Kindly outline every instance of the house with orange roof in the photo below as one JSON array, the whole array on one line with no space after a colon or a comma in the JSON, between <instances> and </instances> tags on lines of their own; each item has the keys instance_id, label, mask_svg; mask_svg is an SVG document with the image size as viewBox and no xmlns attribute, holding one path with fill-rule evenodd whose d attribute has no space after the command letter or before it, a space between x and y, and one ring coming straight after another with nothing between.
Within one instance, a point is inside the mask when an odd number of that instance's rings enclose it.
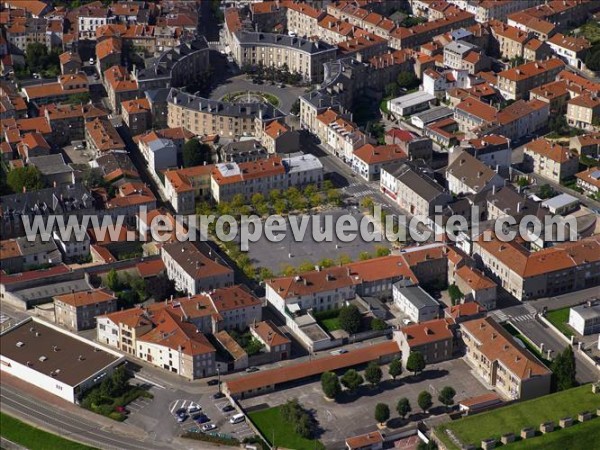
<instances>
[{"instance_id":1,"label":"house with orange roof","mask_svg":"<svg viewBox=\"0 0 600 450\"><path fill-rule=\"evenodd\" d=\"M576 174L577 180L577 186L581 188L587 195L592 196L596 196L597 199L600 191L600 167L596 166L595 167L591 167L584 171L580 172Z\"/></svg>"},{"instance_id":2,"label":"house with orange roof","mask_svg":"<svg viewBox=\"0 0 600 450\"><path fill-rule=\"evenodd\" d=\"M232 362L228 364L233 366L233 370L241 370L246 369L249 365L249 355L239 343L225 330L222 330L213 334L214 338L222 348L224 350L231 355Z\"/></svg>"},{"instance_id":3,"label":"house with orange roof","mask_svg":"<svg viewBox=\"0 0 600 450\"><path fill-rule=\"evenodd\" d=\"M546 60L552 56L552 51L550 47L546 41L542 41L534 37L529 40L524 46L523 53L523 57L526 62L530 62L542 60Z\"/></svg>"},{"instance_id":4,"label":"house with orange roof","mask_svg":"<svg viewBox=\"0 0 600 450\"><path fill-rule=\"evenodd\" d=\"M165 196L169 199L172 206L177 214L190 214L195 212L196 199L206 199L210 198L211 192L211 173L214 168L213 164L179 169L173 169L164 171L164 190Z\"/></svg>"},{"instance_id":5,"label":"house with orange roof","mask_svg":"<svg viewBox=\"0 0 600 450\"><path fill-rule=\"evenodd\" d=\"M347 450L379 450L383 448L384 439L380 431L377 431L347 438L346 438L345 442Z\"/></svg>"},{"instance_id":6,"label":"house with orange roof","mask_svg":"<svg viewBox=\"0 0 600 450\"><path fill-rule=\"evenodd\" d=\"M545 366L531 353L526 349L517 344L510 334L500 325L490 317L467 321L460 324L461 335L466 349L466 360L479 375L499 393L509 400L525 400L545 395L550 392L552 372Z\"/></svg>"},{"instance_id":7,"label":"house with orange roof","mask_svg":"<svg viewBox=\"0 0 600 450\"><path fill-rule=\"evenodd\" d=\"M525 44L531 39L529 33L518 28L499 21L494 21L491 25L491 29L492 35L498 43L498 46L501 56L509 60L523 56Z\"/></svg>"},{"instance_id":8,"label":"house with orange roof","mask_svg":"<svg viewBox=\"0 0 600 450\"><path fill-rule=\"evenodd\" d=\"M317 35L323 41L333 45L338 44L346 40L353 35L355 27L348 22L337 18L331 15L325 15L318 23Z\"/></svg>"},{"instance_id":9,"label":"house with orange roof","mask_svg":"<svg viewBox=\"0 0 600 450\"><path fill-rule=\"evenodd\" d=\"M524 151L524 163L535 173L558 183L567 178L574 176L579 170L579 159L576 153L568 148L558 143L551 142L545 138L540 138L526 144Z\"/></svg>"},{"instance_id":10,"label":"house with orange roof","mask_svg":"<svg viewBox=\"0 0 600 450\"><path fill-rule=\"evenodd\" d=\"M17 145L17 152L24 161L28 161L32 157L49 155L51 148L46 140L40 133L34 132L25 134L22 139Z\"/></svg>"},{"instance_id":11,"label":"house with orange roof","mask_svg":"<svg viewBox=\"0 0 600 450\"><path fill-rule=\"evenodd\" d=\"M177 289L195 295L201 292L205 292L220 288L229 286L233 284L233 270L208 256L204 255L192 242L177 242L165 244L161 249L161 257L166 267L169 279L174 280Z\"/></svg>"},{"instance_id":12,"label":"house with orange roof","mask_svg":"<svg viewBox=\"0 0 600 450\"><path fill-rule=\"evenodd\" d=\"M485 273L516 298L520 300L526 300L542 297L559 295L600 284L600 274L596 268L600 262L600 238L594 236L576 241L568 241L531 253L520 244L514 241L503 242L493 233L486 231L473 243L473 252L478 254L485 269Z\"/></svg>"},{"instance_id":13,"label":"house with orange roof","mask_svg":"<svg viewBox=\"0 0 600 450\"><path fill-rule=\"evenodd\" d=\"M77 9L77 30L79 35L79 39L96 39L96 30L100 27L114 22L115 18L111 13L109 8L101 6L97 3L91 3L93 4L83 6Z\"/></svg>"},{"instance_id":14,"label":"house with orange roof","mask_svg":"<svg viewBox=\"0 0 600 450\"><path fill-rule=\"evenodd\" d=\"M97 44L96 45L96 67L101 75L110 67L121 65L122 48L123 44L120 37L112 37L112 36L104 39Z\"/></svg>"},{"instance_id":15,"label":"house with orange roof","mask_svg":"<svg viewBox=\"0 0 600 450\"><path fill-rule=\"evenodd\" d=\"M137 98L139 99L126 100L121 103L122 118L130 130L132 136L136 136L145 132L152 127L152 120L151 109L149 101L147 98Z\"/></svg>"},{"instance_id":16,"label":"house with orange roof","mask_svg":"<svg viewBox=\"0 0 600 450\"><path fill-rule=\"evenodd\" d=\"M26 11L27 15L34 18L38 18L42 17L50 11L53 10L51 6L45 2L38 0L3 0L3 6L9 10L20 9Z\"/></svg>"},{"instance_id":17,"label":"house with orange roof","mask_svg":"<svg viewBox=\"0 0 600 450\"><path fill-rule=\"evenodd\" d=\"M85 123L85 135L86 145L88 149L94 151L99 156L107 152L114 151L125 151L125 144L112 124L108 120L100 118L96 118L93 120Z\"/></svg>"},{"instance_id":18,"label":"house with orange roof","mask_svg":"<svg viewBox=\"0 0 600 450\"><path fill-rule=\"evenodd\" d=\"M69 51L61 54L59 56L61 71L62 75L69 74L76 74L81 70L82 64L81 58L78 53Z\"/></svg>"},{"instance_id":19,"label":"house with orange roof","mask_svg":"<svg viewBox=\"0 0 600 450\"><path fill-rule=\"evenodd\" d=\"M501 72L497 74L497 87L505 99L517 100L522 98L527 97L529 91L539 86L555 80L555 78L565 67L565 63L556 57L545 61L536 61L527 63Z\"/></svg>"},{"instance_id":20,"label":"house with orange roof","mask_svg":"<svg viewBox=\"0 0 600 450\"><path fill-rule=\"evenodd\" d=\"M244 330L252 324L262 321L262 302L244 285L235 285L222 287L206 294L209 298L220 317L217 329L231 330L233 329Z\"/></svg>"},{"instance_id":21,"label":"house with orange roof","mask_svg":"<svg viewBox=\"0 0 600 450\"><path fill-rule=\"evenodd\" d=\"M252 335L265 346L264 348L269 355L269 362L275 362L287 359L291 356L291 341L274 323L268 320L251 323L249 329Z\"/></svg>"},{"instance_id":22,"label":"house with orange roof","mask_svg":"<svg viewBox=\"0 0 600 450\"><path fill-rule=\"evenodd\" d=\"M557 56L565 61L570 66L580 70L585 69L585 59L592 45L585 37L580 37L566 36L560 33L557 33L550 38L547 42L550 47Z\"/></svg>"},{"instance_id":23,"label":"house with orange roof","mask_svg":"<svg viewBox=\"0 0 600 450\"><path fill-rule=\"evenodd\" d=\"M456 324L469 320L478 319L486 316L486 309L476 302L471 301L471 302L462 303L449 307L445 308L445 318L454 320Z\"/></svg>"},{"instance_id":24,"label":"house with orange roof","mask_svg":"<svg viewBox=\"0 0 600 450\"><path fill-rule=\"evenodd\" d=\"M121 113L122 102L138 98L141 94L137 81L133 79L125 67L116 65L107 69L104 73L104 78L103 83L108 95L109 104L114 112Z\"/></svg>"},{"instance_id":25,"label":"house with orange roof","mask_svg":"<svg viewBox=\"0 0 600 450\"><path fill-rule=\"evenodd\" d=\"M162 369L170 371L190 380L211 376L217 373L216 350L203 333L199 331L193 321L184 321L180 315L181 309L181 300L157 303L151 308L134 308L97 317L97 338L99 342L115 347L124 352Z\"/></svg>"},{"instance_id":26,"label":"house with orange roof","mask_svg":"<svg viewBox=\"0 0 600 450\"><path fill-rule=\"evenodd\" d=\"M530 91L529 95L531 99L536 99L548 103L552 114L564 114L566 111L566 104L570 97L567 87L567 82L563 79L558 81L553 81L540 86Z\"/></svg>"},{"instance_id":27,"label":"house with orange roof","mask_svg":"<svg viewBox=\"0 0 600 450\"><path fill-rule=\"evenodd\" d=\"M110 292L105 289L94 289L55 296L53 299L56 323L64 327L73 331L79 331L94 328L96 327L96 317L102 315L111 313L117 310L117 299L114 293Z\"/></svg>"},{"instance_id":28,"label":"house with orange roof","mask_svg":"<svg viewBox=\"0 0 600 450\"><path fill-rule=\"evenodd\" d=\"M597 125L600 119L600 98L597 94L590 92L585 92L580 95L567 101L567 122L572 126L583 129L593 131L597 131Z\"/></svg>"},{"instance_id":29,"label":"house with orange roof","mask_svg":"<svg viewBox=\"0 0 600 450\"><path fill-rule=\"evenodd\" d=\"M358 29L360 30L355 30L352 37L337 44L338 50L342 57L354 57L360 60L368 60L376 56L386 53L388 48L388 41L373 33L371 33Z\"/></svg>"},{"instance_id":30,"label":"house with orange roof","mask_svg":"<svg viewBox=\"0 0 600 450\"><path fill-rule=\"evenodd\" d=\"M427 364L433 364L453 358L454 348L454 336L453 332L454 320L450 318L439 318L403 327L398 331L394 331L394 338L401 350L403 363L405 367L411 352L418 352L422 354Z\"/></svg>"},{"instance_id":31,"label":"house with orange roof","mask_svg":"<svg viewBox=\"0 0 600 450\"><path fill-rule=\"evenodd\" d=\"M59 76L57 82L52 83L31 85L21 88L28 102L33 102L38 105L42 105L50 103L59 103L64 101L73 95L89 93L89 89L87 77L82 71L75 74L68 74Z\"/></svg>"},{"instance_id":32,"label":"house with orange roof","mask_svg":"<svg viewBox=\"0 0 600 450\"><path fill-rule=\"evenodd\" d=\"M107 111L91 104L59 104L53 103L45 105L39 109L40 116L46 118L52 130L51 138L52 142L59 146L66 145L75 140L85 140L85 123L96 118L106 119L109 116Z\"/></svg>"},{"instance_id":33,"label":"house with orange roof","mask_svg":"<svg viewBox=\"0 0 600 450\"><path fill-rule=\"evenodd\" d=\"M152 210L156 208L156 198L148 186L138 181L129 181L119 186L116 196L108 200L105 204L106 211L114 218L120 215L134 217L138 214L141 208L145 208L148 210Z\"/></svg>"},{"instance_id":34,"label":"house with orange roof","mask_svg":"<svg viewBox=\"0 0 600 450\"><path fill-rule=\"evenodd\" d=\"M256 137L267 150L269 154L286 153L293 153L299 149L299 136L298 132L292 130L289 126L282 122L275 120L264 125L264 127L259 129Z\"/></svg>"},{"instance_id":35,"label":"house with orange roof","mask_svg":"<svg viewBox=\"0 0 600 450\"><path fill-rule=\"evenodd\" d=\"M497 291L497 284L479 270L466 264L456 270L455 275L454 282L465 297L464 302L475 302L482 307L487 310L495 309L496 305Z\"/></svg>"},{"instance_id":36,"label":"house with orange roof","mask_svg":"<svg viewBox=\"0 0 600 450\"><path fill-rule=\"evenodd\" d=\"M367 144L354 150L352 162L352 170L367 181L373 181L380 178L382 167L388 164L408 159L408 155L397 144L379 145L375 146L371 144Z\"/></svg>"}]
</instances>

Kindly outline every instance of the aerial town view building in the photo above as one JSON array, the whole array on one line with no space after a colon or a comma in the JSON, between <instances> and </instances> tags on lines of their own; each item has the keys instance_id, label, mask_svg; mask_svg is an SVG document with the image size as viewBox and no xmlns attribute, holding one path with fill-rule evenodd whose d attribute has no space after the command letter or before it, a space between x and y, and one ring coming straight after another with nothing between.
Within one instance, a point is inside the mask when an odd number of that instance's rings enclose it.
<instances>
[{"instance_id":1,"label":"aerial town view building","mask_svg":"<svg viewBox=\"0 0 600 450\"><path fill-rule=\"evenodd\" d=\"M0 446L4 449L170 449L417 450L509 449L600 450L600 0L0 0Z\"/></svg>"}]
</instances>

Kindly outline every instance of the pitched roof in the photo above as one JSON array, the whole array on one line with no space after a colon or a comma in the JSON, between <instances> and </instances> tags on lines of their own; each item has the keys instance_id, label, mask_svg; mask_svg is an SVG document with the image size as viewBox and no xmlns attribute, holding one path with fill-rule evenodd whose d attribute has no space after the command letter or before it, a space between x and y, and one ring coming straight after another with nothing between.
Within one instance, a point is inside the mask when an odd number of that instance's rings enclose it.
<instances>
[{"instance_id":1,"label":"pitched roof","mask_svg":"<svg viewBox=\"0 0 600 450\"><path fill-rule=\"evenodd\" d=\"M454 338L450 327L455 321L451 319L435 319L428 321L411 325L401 328L400 331L405 337L410 348L416 347Z\"/></svg>"},{"instance_id":2,"label":"pitched roof","mask_svg":"<svg viewBox=\"0 0 600 450\"><path fill-rule=\"evenodd\" d=\"M537 376L551 375L551 371L535 358L528 350L521 348L507 331L490 317L482 318L464 322L459 325L482 344L477 348L491 361L498 361L514 374L518 379L525 380Z\"/></svg>"},{"instance_id":3,"label":"pitched roof","mask_svg":"<svg viewBox=\"0 0 600 450\"><path fill-rule=\"evenodd\" d=\"M368 164L377 164L396 161L409 158L405 153L397 144L372 146L372 144L366 144L354 151L354 156Z\"/></svg>"},{"instance_id":4,"label":"pitched roof","mask_svg":"<svg viewBox=\"0 0 600 450\"><path fill-rule=\"evenodd\" d=\"M193 243L189 242L176 242L164 244L161 250L170 255L181 268L195 279L202 279L206 277L228 274L234 272L230 268L222 265L203 254Z\"/></svg>"},{"instance_id":5,"label":"pitched roof","mask_svg":"<svg viewBox=\"0 0 600 450\"><path fill-rule=\"evenodd\" d=\"M233 395L267 386L273 385L321 374L327 371L332 371L361 364L378 359L383 356L393 355L399 352L398 344L394 341L386 341L354 349L342 355L330 355L317 358L310 361L305 361L241 376L226 381L226 387L228 392Z\"/></svg>"},{"instance_id":6,"label":"pitched roof","mask_svg":"<svg viewBox=\"0 0 600 450\"><path fill-rule=\"evenodd\" d=\"M567 147L563 146L558 143L549 141L548 139L542 137L525 145L525 150L533 152L559 163L563 163L568 161L574 157L574 153Z\"/></svg>"},{"instance_id":7,"label":"pitched roof","mask_svg":"<svg viewBox=\"0 0 600 450\"><path fill-rule=\"evenodd\" d=\"M466 185L473 189L478 191L484 188L495 177L499 175L496 172L479 160L468 153L463 151L457 157L448 167L446 171L447 176L452 176L460 180Z\"/></svg>"},{"instance_id":8,"label":"pitched roof","mask_svg":"<svg viewBox=\"0 0 600 450\"><path fill-rule=\"evenodd\" d=\"M477 291L496 287L496 283L491 280L480 271L467 265L464 265L456 271L456 276L463 280L473 291Z\"/></svg>"},{"instance_id":9,"label":"pitched roof","mask_svg":"<svg viewBox=\"0 0 600 450\"><path fill-rule=\"evenodd\" d=\"M592 185L599 189L600 189L600 167L596 166L595 167L591 167L584 171L577 173L575 176L584 182Z\"/></svg>"},{"instance_id":10,"label":"pitched roof","mask_svg":"<svg viewBox=\"0 0 600 450\"><path fill-rule=\"evenodd\" d=\"M383 437L380 431L376 431L348 438L345 439L346 444L351 450L367 448L371 448L370 446L377 444L383 443L384 441Z\"/></svg>"},{"instance_id":11,"label":"pitched roof","mask_svg":"<svg viewBox=\"0 0 600 450\"><path fill-rule=\"evenodd\" d=\"M538 76L541 74L550 70L554 70L563 68L567 65L563 61L557 58L553 58L545 61L533 61L501 72L497 74L498 78L504 78L511 81L520 81L531 77Z\"/></svg>"},{"instance_id":12,"label":"pitched roof","mask_svg":"<svg viewBox=\"0 0 600 450\"><path fill-rule=\"evenodd\" d=\"M285 168L282 162L282 158L278 156L274 156L267 159L238 163L223 163L215 165L211 172L212 179L219 185L223 185L228 184L244 182L249 180L276 176L285 174Z\"/></svg>"},{"instance_id":13,"label":"pitched roof","mask_svg":"<svg viewBox=\"0 0 600 450\"><path fill-rule=\"evenodd\" d=\"M250 329L259 336L259 337L264 343L270 347L273 347L279 345L286 345L291 343L290 339L285 336L275 324L268 320L259 322L250 325Z\"/></svg>"},{"instance_id":14,"label":"pitched roof","mask_svg":"<svg viewBox=\"0 0 600 450\"><path fill-rule=\"evenodd\" d=\"M289 131L291 129L286 125L276 120L274 120L267 125L264 130L264 133L267 134L270 138L275 139Z\"/></svg>"},{"instance_id":15,"label":"pitched roof","mask_svg":"<svg viewBox=\"0 0 600 450\"><path fill-rule=\"evenodd\" d=\"M75 307L79 307L112 301L116 301L116 298L114 294L104 289L96 289L94 290L82 291L53 297L55 301L59 301Z\"/></svg>"}]
</instances>

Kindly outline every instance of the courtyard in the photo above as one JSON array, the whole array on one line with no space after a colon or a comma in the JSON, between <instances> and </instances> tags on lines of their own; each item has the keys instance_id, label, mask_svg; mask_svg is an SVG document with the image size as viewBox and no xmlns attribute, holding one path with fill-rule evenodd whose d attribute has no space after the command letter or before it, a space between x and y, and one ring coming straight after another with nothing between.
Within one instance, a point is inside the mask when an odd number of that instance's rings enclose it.
<instances>
[{"instance_id":1,"label":"courtyard","mask_svg":"<svg viewBox=\"0 0 600 450\"><path fill-rule=\"evenodd\" d=\"M484 394L489 391L471 373L469 367L461 358L427 366L424 372L415 378L405 371L395 382L389 378L387 365L382 366L383 378L379 386L374 388L366 385L361 386L355 395L344 394L335 402L326 400L323 395L320 380L315 380L308 383L298 383L287 389L239 401L242 407L248 414L284 404L289 399L296 398L303 407L313 412L319 424L320 432L317 438L328 448L340 448L347 437L366 433L376 429L376 422L374 418L375 404L386 403L390 407L391 418L388 422L388 428L396 429L406 425L407 421L399 418L395 410L397 401L403 397L408 398L413 410L408 420L419 420L427 416L420 411L417 402L418 393L425 390L432 394L434 406L430 409L430 414L439 414L446 411L437 399L439 391L445 386L452 386L456 391L455 403L467 398Z\"/></svg>"}]
</instances>

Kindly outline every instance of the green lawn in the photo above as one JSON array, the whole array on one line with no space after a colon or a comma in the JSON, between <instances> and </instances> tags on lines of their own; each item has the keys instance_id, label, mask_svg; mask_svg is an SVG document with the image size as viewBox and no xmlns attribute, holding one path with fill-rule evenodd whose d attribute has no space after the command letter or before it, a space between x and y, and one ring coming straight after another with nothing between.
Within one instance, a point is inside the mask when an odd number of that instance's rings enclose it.
<instances>
[{"instance_id":1,"label":"green lawn","mask_svg":"<svg viewBox=\"0 0 600 450\"><path fill-rule=\"evenodd\" d=\"M298 450L324 450L325 448L321 442L303 438L296 433L291 424L284 421L281 416L279 406L250 413L248 415L252 421L271 445L275 445L286 448Z\"/></svg>"},{"instance_id":2,"label":"green lawn","mask_svg":"<svg viewBox=\"0 0 600 450\"><path fill-rule=\"evenodd\" d=\"M522 440L510 445L510 450L553 450L576 449L590 449L597 448L598 442L600 438L600 419L595 418L590 421L583 423L578 423L569 428L557 430L551 433L528 440Z\"/></svg>"},{"instance_id":3,"label":"green lawn","mask_svg":"<svg viewBox=\"0 0 600 450\"><path fill-rule=\"evenodd\" d=\"M521 429L529 426L537 429L542 422L549 421L559 422L560 418L568 416L575 417L578 413L586 410L595 412L600 406L600 395L593 395L590 384L527 401L511 405L443 424L436 428L436 435L451 449L457 448L444 430L449 429L463 444L472 443L478 446L483 439L494 437L499 439L502 434L512 432L518 435ZM570 447L574 448L586 448L584 447Z\"/></svg>"},{"instance_id":4,"label":"green lawn","mask_svg":"<svg viewBox=\"0 0 600 450\"><path fill-rule=\"evenodd\" d=\"M566 336L569 337L574 334L570 327L567 325L569 318L569 313L570 307L559 309L547 312L545 317L558 329Z\"/></svg>"},{"instance_id":5,"label":"green lawn","mask_svg":"<svg viewBox=\"0 0 600 450\"><path fill-rule=\"evenodd\" d=\"M341 329L341 326L339 322L339 320L336 316L336 318L330 318L319 321L319 323L326 331L330 332Z\"/></svg>"},{"instance_id":6,"label":"green lawn","mask_svg":"<svg viewBox=\"0 0 600 450\"><path fill-rule=\"evenodd\" d=\"M0 412L0 427L2 437L21 445L31 450L53 450L57 449L66 450L90 450L95 448L72 441L31 426L13 417Z\"/></svg>"}]
</instances>

